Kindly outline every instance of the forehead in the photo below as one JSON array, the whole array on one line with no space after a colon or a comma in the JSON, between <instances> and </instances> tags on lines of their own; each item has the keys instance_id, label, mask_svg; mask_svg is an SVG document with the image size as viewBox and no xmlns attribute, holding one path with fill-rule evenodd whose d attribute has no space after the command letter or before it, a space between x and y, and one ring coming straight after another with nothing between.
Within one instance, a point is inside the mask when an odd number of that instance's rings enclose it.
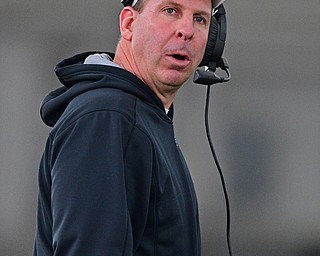
<instances>
[{"instance_id":1,"label":"forehead","mask_svg":"<svg viewBox=\"0 0 320 256\"><path fill-rule=\"evenodd\" d=\"M208 0L211 2L212 6L211 8L213 9L217 7L222 4L225 0ZM148 1L153 1L151 0L136 0L136 2L140 2L138 1L145 3ZM200 0L193 0L192 2L196 5L199 1ZM163 2L164 1L155 0L159 3Z\"/></svg>"},{"instance_id":2,"label":"forehead","mask_svg":"<svg viewBox=\"0 0 320 256\"><path fill-rule=\"evenodd\" d=\"M144 0L148 4L155 6L160 6L169 4L188 8L197 9L201 9L202 11L206 11L209 13L211 13L212 8L213 4L212 1L214 2L218 2L219 0L159 0ZM144 1L142 0L140 0L140 1Z\"/></svg>"}]
</instances>

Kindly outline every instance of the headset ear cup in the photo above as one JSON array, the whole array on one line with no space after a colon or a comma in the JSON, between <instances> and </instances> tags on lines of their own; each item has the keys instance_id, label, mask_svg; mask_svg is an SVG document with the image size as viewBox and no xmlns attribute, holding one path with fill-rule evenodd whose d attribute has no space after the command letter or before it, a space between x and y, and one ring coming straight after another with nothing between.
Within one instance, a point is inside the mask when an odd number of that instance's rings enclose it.
<instances>
[{"instance_id":1,"label":"headset ear cup","mask_svg":"<svg viewBox=\"0 0 320 256\"><path fill-rule=\"evenodd\" d=\"M210 23L210 27L208 35L208 38L204 55L202 60L200 64L199 63L200 68L202 66L209 66L209 61L212 59L217 40L219 25L218 27L218 23L215 17L213 16L211 21Z\"/></svg>"},{"instance_id":2,"label":"headset ear cup","mask_svg":"<svg viewBox=\"0 0 320 256\"><path fill-rule=\"evenodd\" d=\"M215 69L217 64L220 63L221 59L224 49L226 38L227 27L226 20L226 13L223 5L220 5L216 10L211 20L209 33L208 40L204 56L199 66L206 66L212 69Z\"/></svg>"}]
</instances>

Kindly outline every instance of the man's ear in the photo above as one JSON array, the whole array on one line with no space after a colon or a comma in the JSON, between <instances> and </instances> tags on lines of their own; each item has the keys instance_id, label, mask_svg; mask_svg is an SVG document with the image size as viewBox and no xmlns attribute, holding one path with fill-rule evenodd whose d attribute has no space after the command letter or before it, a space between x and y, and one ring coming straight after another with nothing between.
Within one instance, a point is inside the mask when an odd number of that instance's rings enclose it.
<instances>
[{"instance_id":1,"label":"man's ear","mask_svg":"<svg viewBox=\"0 0 320 256\"><path fill-rule=\"evenodd\" d=\"M133 28L133 24L136 17L136 12L133 8L128 6L123 8L119 16L120 30L122 38L127 39L125 40L131 41L132 37Z\"/></svg>"}]
</instances>

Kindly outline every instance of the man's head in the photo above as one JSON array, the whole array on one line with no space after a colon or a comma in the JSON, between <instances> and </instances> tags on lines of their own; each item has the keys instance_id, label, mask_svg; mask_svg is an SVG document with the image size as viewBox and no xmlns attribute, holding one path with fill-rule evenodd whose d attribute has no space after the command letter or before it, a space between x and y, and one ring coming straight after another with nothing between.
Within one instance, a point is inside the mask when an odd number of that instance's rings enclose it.
<instances>
[{"instance_id":1,"label":"man's head","mask_svg":"<svg viewBox=\"0 0 320 256\"><path fill-rule=\"evenodd\" d=\"M139 0L133 7L129 6L124 7L120 15L120 24L121 36L116 55L115 61L140 78L160 97L164 103L165 99L171 97L171 103L178 88L187 80L197 67L201 61L203 57L208 35L212 10L212 0Z\"/></svg>"}]
</instances>

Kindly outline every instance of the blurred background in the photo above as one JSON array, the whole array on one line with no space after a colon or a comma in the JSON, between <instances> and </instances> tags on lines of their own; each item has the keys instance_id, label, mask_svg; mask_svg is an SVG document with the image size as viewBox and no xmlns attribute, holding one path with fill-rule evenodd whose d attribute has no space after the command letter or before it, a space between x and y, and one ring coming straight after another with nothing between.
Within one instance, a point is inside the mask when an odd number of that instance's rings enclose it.
<instances>
[{"instance_id":1,"label":"blurred background","mask_svg":"<svg viewBox=\"0 0 320 256\"><path fill-rule=\"evenodd\" d=\"M320 4L319 0L295 1L283 0L256 1L252 0L227 0L225 4L228 20L228 39L224 55L230 64L233 80L226 84L216 85L212 88L210 110L210 126L214 143L225 177L230 198L232 223L231 237L234 256L320 256L320 250L320 71ZM118 15L121 9L120 1L114 0L81 1L77 0L59 1L29 1L1 0L0 5L0 83L1 87L0 102L0 256L24 256L32 253L36 217L38 165L49 129L40 121L39 107L44 96L59 85L53 71L54 65L62 59L80 52L92 50L105 51L114 51L119 36ZM226 210L220 181L208 147L204 126L204 115L205 87L193 84L191 78L181 90L175 102L175 127L177 139L184 153L194 180L199 200L202 232L203 256L226 256Z\"/></svg>"}]
</instances>

